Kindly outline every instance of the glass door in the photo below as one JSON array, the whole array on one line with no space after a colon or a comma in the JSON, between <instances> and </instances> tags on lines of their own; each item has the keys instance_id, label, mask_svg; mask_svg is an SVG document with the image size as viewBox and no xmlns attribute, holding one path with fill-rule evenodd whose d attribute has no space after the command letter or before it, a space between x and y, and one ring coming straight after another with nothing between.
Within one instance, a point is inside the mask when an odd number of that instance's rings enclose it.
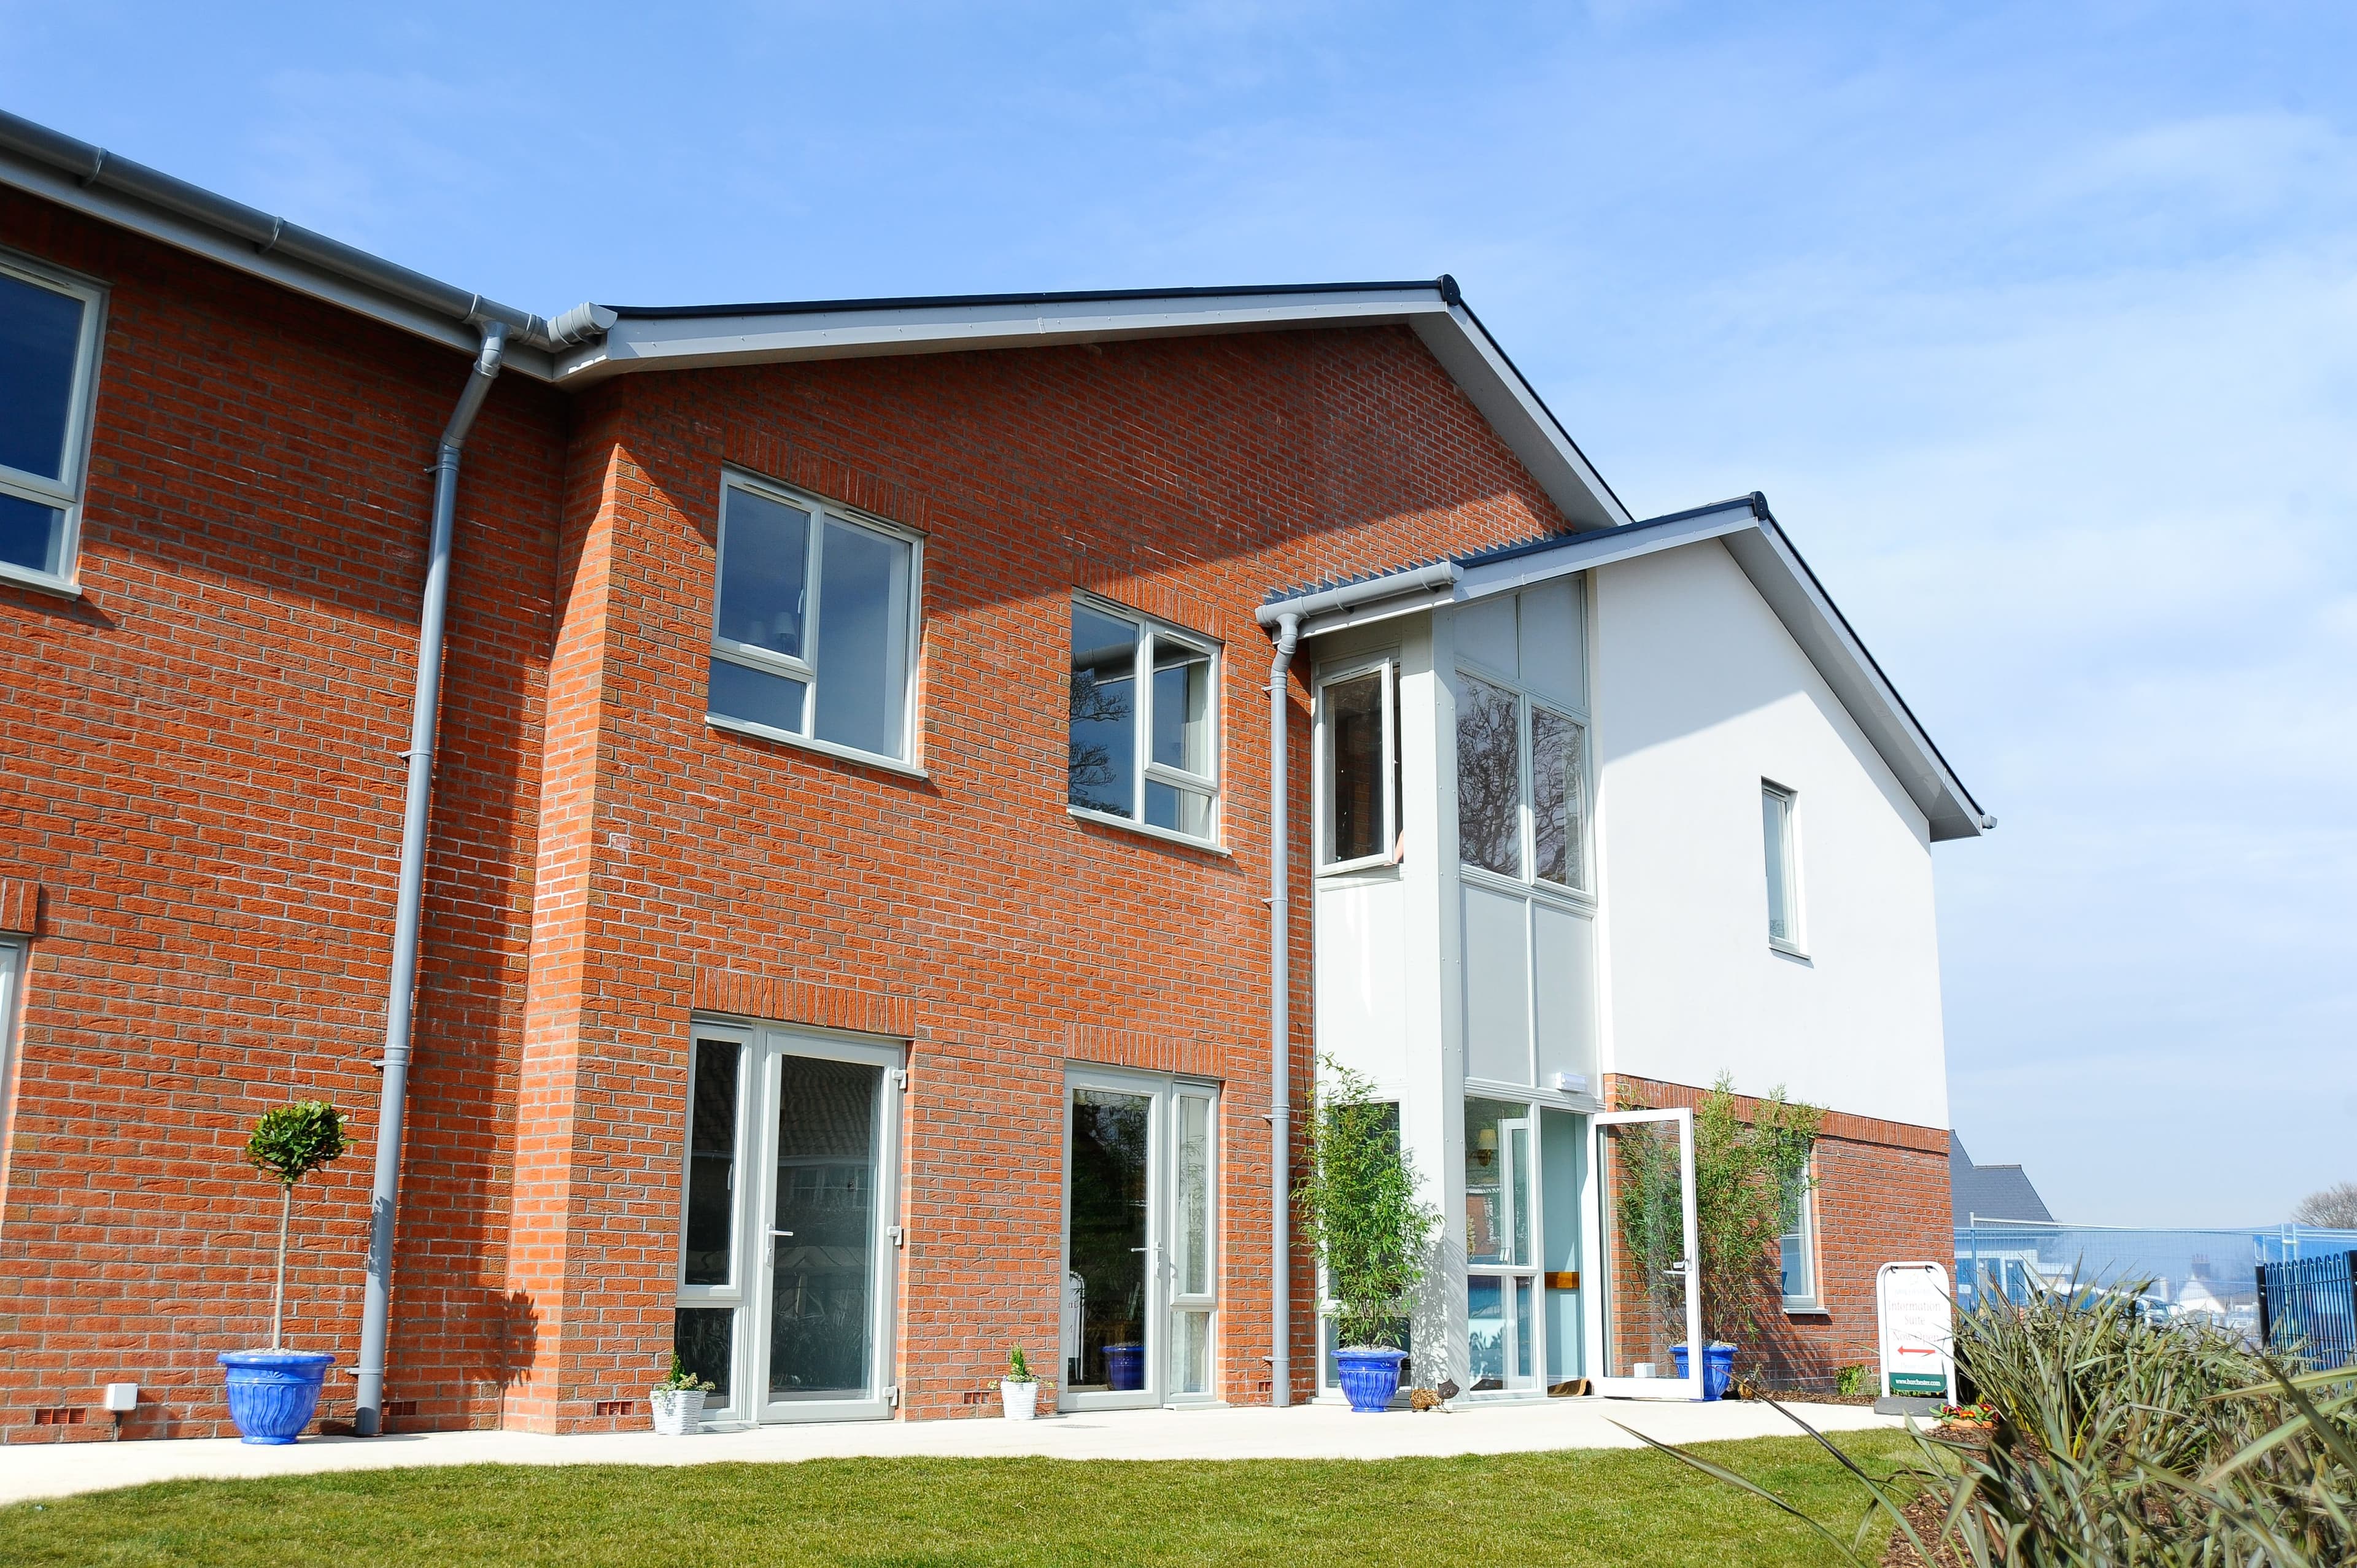
<instances>
[{"instance_id":1,"label":"glass door","mask_svg":"<svg viewBox=\"0 0 2357 1568\"><path fill-rule=\"evenodd\" d=\"M1216 1090L1146 1075L1090 1071L1071 1074L1067 1091L1066 1226L1060 1403L1065 1409L1140 1406L1212 1398L1216 1318Z\"/></svg>"},{"instance_id":2,"label":"glass door","mask_svg":"<svg viewBox=\"0 0 2357 1568\"><path fill-rule=\"evenodd\" d=\"M1468 1392L1483 1393L1535 1388L1545 1363L1538 1275L1539 1207L1535 1197L1534 1124L1528 1104L1469 1098L1465 1112Z\"/></svg>"},{"instance_id":3,"label":"glass door","mask_svg":"<svg viewBox=\"0 0 2357 1568\"><path fill-rule=\"evenodd\" d=\"M890 1414L890 1334L895 1275L899 1048L770 1028L705 1026L694 1031L682 1263L674 1344L684 1364L718 1386L706 1409L725 1418L770 1422L883 1417Z\"/></svg>"},{"instance_id":4,"label":"glass door","mask_svg":"<svg viewBox=\"0 0 2357 1568\"><path fill-rule=\"evenodd\" d=\"M1596 1392L1618 1397L1700 1399L1704 1357L1691 1352L1686 1377L1677 1377L1674 1348L1700 1343L1700 1301L1691 1111L1680 1109L1597 1113L1590 1120L1587 1212L1594 1220L1598 1277L1586 1294L1587 1340L1599 1348Z\"/></svg>"}]
</instances>

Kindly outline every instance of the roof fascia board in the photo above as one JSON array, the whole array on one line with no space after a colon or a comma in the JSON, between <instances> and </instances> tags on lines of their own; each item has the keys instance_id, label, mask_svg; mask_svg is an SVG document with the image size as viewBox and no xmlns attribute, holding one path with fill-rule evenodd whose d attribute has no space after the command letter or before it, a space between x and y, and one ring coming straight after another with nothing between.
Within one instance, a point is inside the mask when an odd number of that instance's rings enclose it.
<instances>
[{"instance_id":1,"label":"roof fascia board","mask_svg":"<svg viewBox=\"0 0 2357 1568\"><path fill-rule=\"evenodd\" d=\"M1732 534L1755 526L1757 521L1748 501L1734 501L1724 507L1598 533L1568 536L1560 543L1493 562L1467 564L1455 596L1460 601L1476 599L1668 549Z\"/></svg>"},{"instance_id":2,"label":"roof fascia board","mask_svg":"<svg viewBox=\"0 0 2357 1568\"><path fill-rule=\"evenodd\" d=\"M1932 842L1978 836L1996 825L1973 799L1772 518L1760 518L1754 527L1727 534L1721 542L1855 720L1906 792L1924 812Z\"/></svg>"},{"instance_id":3,"label":"roof fascia board","mask_svg":"<svg viewBox=\"0 0 2357 1568\"><path fill-rule=\"evenodd\" d=\"M924 304L837 310L749 311L740 315L627 315L599 340L559 358L556 377L563 385L585 384L625 372L869 356L935 353L1324 325L1385 325L1447 311L1436 286L1416 289L1219 295L1211 302L1178 295L998 304Z\"/></svg>"},{"instance_id":4,"label":"roof fascia board","mask_svg":"<svg viewBox=\"0 0 2357 1568\"><path fill-rule=\"evenodd\" d=\"M482 348L480 329L277 252L263 252L242 239L181 217L101 186L82 184L63 172L0 149L0 182L78 212L473 356ZM511 338L502 366L539 380L555 380L554 356Z\"/></svg>"},{"instance_id":5,"label":"roof fascia board","mask_svg":"<svg viewBox=\"0 0 2357 1568\"><path fill-rule=\"evenodd\" d=\"M1585 529L1627 526L1635 521L1480 324L1459 304L1444 310L1418 315L1411 324L1426 347L1575 527Z\"/></svg>"}]
</instances>

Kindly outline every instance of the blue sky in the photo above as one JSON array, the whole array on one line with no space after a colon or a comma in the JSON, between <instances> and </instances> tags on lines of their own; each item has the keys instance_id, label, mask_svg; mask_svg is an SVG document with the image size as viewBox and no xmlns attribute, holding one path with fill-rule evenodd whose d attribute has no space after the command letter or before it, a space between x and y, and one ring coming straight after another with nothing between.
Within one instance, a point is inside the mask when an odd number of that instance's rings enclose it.
<instances>
[{"instance_id":1,"label":"blue sky","mask_svg":"<svg viewBox=\"0 0 2357 1568\"><path fill-rule=\"evenodd\" d=\"M1760 488L2002 829L1938 853L1953 1117L1979 1158L2025 1161L2060 1215L2093 1223L2264 1222L2357 1159L2357 8L2329 4L1421 5L717 5L667 16L641 6L0 5L0 103L523 308L994 290L1454 274L1631 507L1644 515Z\"/></svg>"}]
</instances>

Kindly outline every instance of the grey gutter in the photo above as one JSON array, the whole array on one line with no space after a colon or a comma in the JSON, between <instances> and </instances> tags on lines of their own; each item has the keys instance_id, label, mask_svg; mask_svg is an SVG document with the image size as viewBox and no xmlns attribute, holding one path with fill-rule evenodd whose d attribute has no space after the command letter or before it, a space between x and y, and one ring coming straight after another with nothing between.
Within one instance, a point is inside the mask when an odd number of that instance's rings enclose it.
<instances>
[{"instance_id":1,"label":"grey gutter","mask_svg":"<svg viewBox=\"0 0 2357 1568\"><path fill-rule=\"evenodd\" d=\"M347 306L358 304L352 297L307 285L305 274L316 274L420 313L436 324L468 329L468 338L496 324L519 346L549 354L600 336L617 318L610 308L584 302L551 319L468 292L24 118L0 110L0 154L62 179L8 177L7 181L91 213ZM395 323L417 331L419 323L395 317ZM0 177L16 175L18 168L0 166ZM293 263L292 267L255 265L265 261Z\"/></svg>"},{"instance_id":2,"label":"grey gutter","mask_svg":"<svg viewBox=\"0 0 2357 1568\"><path fill-rule=\"evenodd\" d=\"M479 357L438 444L428 557L418 635L401 854L375 1147L361 1343L356 1369L355 1434L369 1438L381 1431L407 1073L411 1058L423 895L458 478L463 445L501 366L508 331L505 322L487 323Z\"/></svg>"},{"instance_id":3,"label":"grey gutter","mask_svg":"<svg viewBox=\"0 0 2357 1568\"><path fill-rule=\"evenodd\" d=\"M1290 1348L1291 1344L1290 1254L1291 1084L1289 781L1288 749L1290 668L1298 642L1299 617L1288 613L1282 617L1275 639L1269 683L1271 772L1270 830L1270 1068L1272 1298L1272 1405L1286 1409L1291 1402Z\"/></svg>"}]
</instances>

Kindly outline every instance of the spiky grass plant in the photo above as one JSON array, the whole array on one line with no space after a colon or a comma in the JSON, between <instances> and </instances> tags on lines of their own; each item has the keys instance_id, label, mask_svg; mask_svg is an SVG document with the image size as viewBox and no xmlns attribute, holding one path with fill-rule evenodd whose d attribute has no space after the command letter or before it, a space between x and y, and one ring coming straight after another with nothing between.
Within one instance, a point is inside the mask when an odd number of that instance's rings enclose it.
<instances>
[{"instance_id":1,"label":"spiky grass plant","mask_svg":"<svg viewBox=\"0 0 2357 1568\"><path fill-rule=\"evenodd\" d=\"M1811 1520L1846 1560L1861 1563L1874 1515L1887 1514L1927 1563L1935 1542L1976 1568L2342 1568L2357 1560L2357 1368L2308 1372L2280 1363L2212 1326L2148 1322L2134 1284L2115 1289L2083 1288L2074 1278L2019 1304L1991 1298L1957 1318L1956 1362L1997 1421L1985 1446L1916 1434L1921 1462L1879 1477L1850 1467L1872 1499L1867 1519L1848 1541ZM1932 1543L1920 1539L1904 1510L1920 1498L1941 1522ZM1798 1513L1785 1501L1677 1449L1679 1459Z\"/></svg>"}]
</instances>

